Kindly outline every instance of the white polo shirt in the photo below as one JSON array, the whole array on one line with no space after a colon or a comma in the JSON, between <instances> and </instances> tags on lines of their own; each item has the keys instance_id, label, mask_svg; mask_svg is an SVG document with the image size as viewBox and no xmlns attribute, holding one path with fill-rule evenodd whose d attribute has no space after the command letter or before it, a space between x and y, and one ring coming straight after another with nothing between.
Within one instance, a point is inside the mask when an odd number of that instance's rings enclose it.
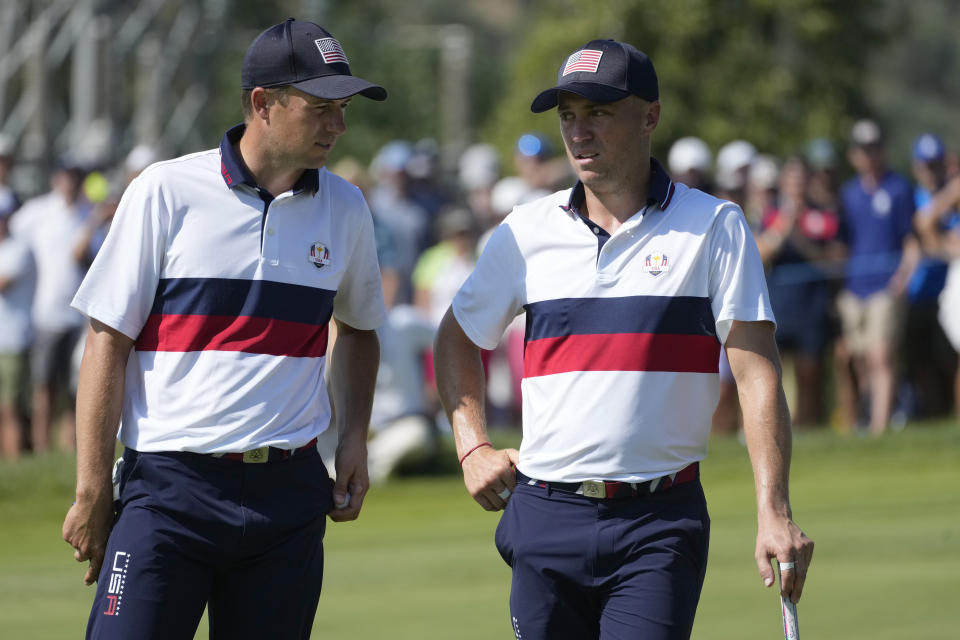
<instances>
[{"instance_id":1,"label":"white polo shirt","mask_svg":"<svg viewBox=\"0 0 960 640\"><path fill-rule=\"evenodd\" d=\"M306 172L293 189L274 198L261 195L231 146L243 133L242 126L229 130L219 148L152 165L127 187L106 240L72 303L79 310L136 340L128 365L120 438L126 446L142 451L238 452L265 445L291 449L305 444L327 428L332 414L323 378L330 315L358 329L375 330L385 318L371 216L359 189L324 170Z\"/></svg>"},{"instance_id":2,"label":"white polo shirt","mask_svg":"<svg viewBox=\"0 0 960 640\"><path fill-rule=\"evenodd\" d=\"M17 354L29 349L32 337L31 312L37 279L34 259L28 246L13 235L0 239L0 279L10 279L10 284L0 292L0 354Z\"/></svg>"},{"instance_id":3,"label":"white polo shirt","mask_svg":"<svg viewBox=\"0 0 960 640\"><path fill-rule=\"evenodd\" d=\"M82 198L70 205L58 192L50 192L27 201L11 219L11 233L25 242L30 248L36 264L37 279L32 311L32 321L36 329L51 332L63 332L83 326L84 318L71 308L71 300L84 276L84 266L73 257L74 246L92 211L92 205Z\"/></svg>"},{"instance_id":4,"label":"white polo shirt","mask_svg":"<svg viewBox=\"0 0 960 640\"><path fill-rule=\"evenodd\" d=\"M523 437L518 468L527 476L547 481L576 482L591 479L644 481L678 471L706 455L711 418L719 396L718 359L732 321L774 321L759 254L739 207L671 181L656 160L652 160L651 202L610 235L578 214L575 204L583 201L582 185L515 208L493 234L474 271L452 302L453 313L468 337L481 348L493 349L513 317L526 310L523 393Z\"/></svg>"}]
</instances>

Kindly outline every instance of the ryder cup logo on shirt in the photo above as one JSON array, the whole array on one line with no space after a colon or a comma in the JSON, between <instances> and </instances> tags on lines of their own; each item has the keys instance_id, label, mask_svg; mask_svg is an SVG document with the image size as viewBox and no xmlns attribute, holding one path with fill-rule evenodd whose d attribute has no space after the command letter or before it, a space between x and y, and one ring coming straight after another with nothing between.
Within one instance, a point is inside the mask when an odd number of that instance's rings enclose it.
<instances>
[{"instance_id":1,"label":"ryder cup logo on shirt","mask_svg":"<svg viewBox=\"0 0 960 640\"><path fill-rule=\"evenodd\" d=\"M315 43L319 50L325 63L327 64L338 63L348 64L347 58L339 42L335 39L330 37L315 40Z\"/></svg>"},{"instance_id":2,"label":"ryder cup logo on shirt","mask_svg":"<svg viewBox=\"0 0 960 640\"><path fill-rule=\"evenodd\" d=\"M319 242L315 242L311 246L309 251L308 260L318 269L322 268L330 263L330 254L328 248L323 244Z\"/></svg>"},{"instance_id":3,"label":"ryder cup logo on shirt","mask_svg":"<svg viewBox=\"0 0 960 640\"><path fill-rule=\"evenodd\" d=\"M665 271L669 270L668 258L666 254L659 252L655 252L646 256L642 270L654 276L658 276Z\"/></svg>"},{"instance_id":4,"label":"ryder cup logo on shirt","mask_svg":"<svg viewBox=\"0 0 960 640\"><path fill-rule=\"evenodd\" d=\"M593 73L597 72L600 60L603 54L600 50L583 49L575 52L569 56L563 70L562 76L575 72L589 72Z\"/></svg>"}]
</instances>

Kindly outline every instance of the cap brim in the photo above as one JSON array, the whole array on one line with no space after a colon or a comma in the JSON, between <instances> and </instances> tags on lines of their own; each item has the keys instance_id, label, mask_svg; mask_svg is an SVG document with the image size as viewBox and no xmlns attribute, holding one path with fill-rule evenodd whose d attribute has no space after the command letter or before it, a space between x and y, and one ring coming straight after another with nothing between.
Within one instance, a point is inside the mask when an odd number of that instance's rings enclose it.
<instances>
[{"instance_id":1,"label":"cap brim","mask_svg":"<svg viewBox=\"0 0 960 640\"><path fill-rule=\"evenodd\" d=\"M540 113L558 106L559 92L564 91L576 94L599 103L606 103L615 102L631 95L629 91L594 83L584 82L571 82L548 89L538 94L531 104L531 112Z\"/></svg>"},{"instance_id":2,"label":"cap brim","mask_svg":"<svg viewBox=\"0 0 960 640\"><path fill-rule=\"evenodd\" d=\"M313 78L291 84L291 86L316 97L332 100L342 99L358 94L377 101L384 101L387 97L387 93L384 88L352 75L345 75L338 74Z\"/></svg>"}]
</instances>

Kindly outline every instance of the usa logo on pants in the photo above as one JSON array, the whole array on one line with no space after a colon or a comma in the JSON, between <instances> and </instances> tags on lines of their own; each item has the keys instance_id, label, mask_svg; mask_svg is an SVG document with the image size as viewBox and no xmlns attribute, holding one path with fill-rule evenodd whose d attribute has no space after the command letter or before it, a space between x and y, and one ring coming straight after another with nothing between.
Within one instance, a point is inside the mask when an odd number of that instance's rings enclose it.
<instances>
[{"instance_id":1,"label":"usa logo on pants","mask_svg":"<svg viewBox=\"0 0 960 640\"><path fill-rule=\"evenodd\" d=\"M114 556L113 562L109 579L106 598L107 600L107 608L102 614L112 616L119 616L127 573L131 557L129 553L117 551Z\"/></svg>"}]
</instances>

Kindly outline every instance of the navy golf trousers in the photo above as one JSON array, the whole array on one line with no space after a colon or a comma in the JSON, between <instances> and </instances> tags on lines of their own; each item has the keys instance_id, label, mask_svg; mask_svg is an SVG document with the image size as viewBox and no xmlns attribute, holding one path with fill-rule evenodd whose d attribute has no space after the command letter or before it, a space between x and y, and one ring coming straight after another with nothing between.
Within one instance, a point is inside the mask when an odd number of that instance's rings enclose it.
<instances>
[{"instance_id":1,"label":"navy golf trousers","mask_svg":"<svg viewBox=\"0 0 960 640\"><path fill-rule=\"evenodd\" d=\"M308 639L322 586L324 518L332 506L332 483L314 446L286 459L257 464L191 453L140 453L126 449L121 473L118 518L110 536L87 629L87 639L192 640L206 606L212 639Z\"/></svg>"},{"instance_id":2,"label":"navy golf trousers","mask_svg":"<svg viewBox=\"0 0 960 640\"><path fill-rule=\"evenodd\" d=\"M689 638L705 574L709 535L709 518L699 478L652 494L607 499L591 498L519 482L497 527L495 541L502 558L512 567L510 610L514 632L518 640L676 640Z\"/></svg>"}]
</instances>

